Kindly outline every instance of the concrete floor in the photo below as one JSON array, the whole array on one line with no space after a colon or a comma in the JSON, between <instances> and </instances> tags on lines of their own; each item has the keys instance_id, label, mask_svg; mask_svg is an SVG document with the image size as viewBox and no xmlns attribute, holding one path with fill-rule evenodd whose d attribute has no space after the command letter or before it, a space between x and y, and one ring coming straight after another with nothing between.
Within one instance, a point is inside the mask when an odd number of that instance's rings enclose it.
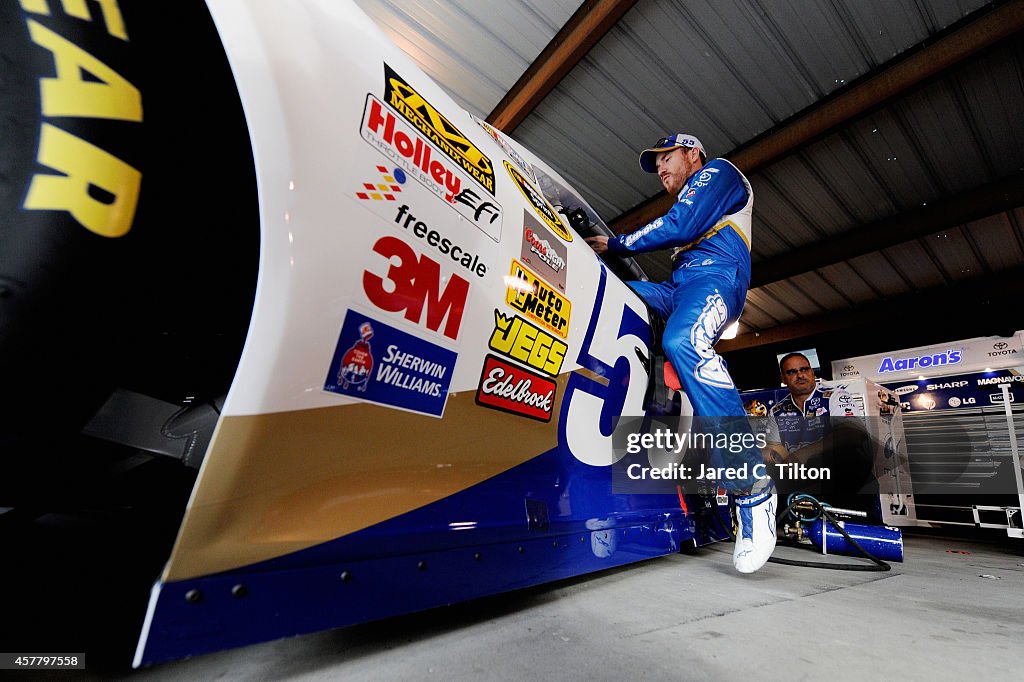
<instances>
[{"instance_id":1,"label":"concrete floor","mask_svg":"<svg viewBox=\"0 0 1024 682\"><path fill-rule=\"evenodd\" d=\"M753 576L736 575L731 566L731 543L702 549L695 555L675 555L578 579L388 621L242 648L134 672L120 679L154 682L162 680L375 680L464 679L625 680L641 678L674 680L797 679L859 680L880 675L890 679L957 679L1020 680L1024 674L1024 540L985 542L929 536L907 536L905 562L884 573L835 571L770 564ZM776 556L814 561L821 558L807 550L780 547ZM846 557L829 557L832 562L856 561Z\"/></svg>"}]
</instances>

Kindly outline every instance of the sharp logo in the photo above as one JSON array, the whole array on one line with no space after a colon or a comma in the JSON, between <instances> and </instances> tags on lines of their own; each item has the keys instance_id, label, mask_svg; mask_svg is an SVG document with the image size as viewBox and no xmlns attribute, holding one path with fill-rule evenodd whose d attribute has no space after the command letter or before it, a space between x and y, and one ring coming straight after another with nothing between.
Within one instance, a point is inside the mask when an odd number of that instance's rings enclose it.
<instances>
[{"instance_id":1,"label":"sharp logo","mask_svg":"<svg viewBox=\"0 0 1024 682\"><path fill-rule=\"evenodd\" d=\"M453 124L390 67L385 63L385 100L453 160L457 162L482 187L493 195L495 182L493 166L490 159L486 156Z\"/></svg>"},{"instance_id":2,"label":"sharp logo","mask_svg":"<svg viewBox=\"0 0 1024 682\"><path fill-rule=\"evenodd\" d=\"M526 179L515 167L506 161L502 162L510 176L515 182L523 195L530 203L538 215L557 236L568 242L573 240L572 234L561 221L555 210L547 201Z\"/></svg>"},{"instance_id":3,"label":"sharp logo","mask_svg":"<svg viewBox=\"0 0 1024 682\"><path fill-rule=\"evenodd\" d=\"M917 368L927 368L933 366L959 364L962 360L962 350L949 349L943 352L930 355L915 356L896 360L888 356L884 357L876 373L880 374L910 370Z\"/></svg>"}]
</instances>

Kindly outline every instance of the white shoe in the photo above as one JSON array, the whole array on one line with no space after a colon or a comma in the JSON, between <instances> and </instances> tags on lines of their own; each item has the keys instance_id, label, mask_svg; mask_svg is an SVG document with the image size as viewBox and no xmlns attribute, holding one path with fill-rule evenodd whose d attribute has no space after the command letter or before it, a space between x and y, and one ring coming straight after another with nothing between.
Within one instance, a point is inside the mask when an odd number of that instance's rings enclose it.
<instances>
[{"instance_id":1,"label":"white shoe","mask_svg":"<svg viewBox=\"0 0 1024 682\"><path fill-rule=\"evenodd\" d=\"M777 495L773 485L769 488L759 493L735 497L737 530L733 561L736 569L742 573L753 573L763 566L771 556L776 544L776 519Z\"/></svg>"}]
</instances>

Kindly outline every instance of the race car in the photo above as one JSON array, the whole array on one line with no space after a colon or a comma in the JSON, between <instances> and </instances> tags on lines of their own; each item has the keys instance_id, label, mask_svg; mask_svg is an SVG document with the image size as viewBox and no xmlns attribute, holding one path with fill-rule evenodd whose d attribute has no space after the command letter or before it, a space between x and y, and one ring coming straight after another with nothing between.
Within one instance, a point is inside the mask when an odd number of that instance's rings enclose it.
<instances>
[{"instance_id":1,"label":"race car","mask_svg":"<svg viewBox=\"0 0 1024 682\"><path fill-rule=\"evenodd\" d=\"M138 666L435 607L647 559L726 536L701 520L684 494L628 494L613 490L611 468L623 456L612 440L618 418L664 414L655 378L658 340L648 308L622 280L645 278L632 259L598 259L582 238L611 232L584 199L543 159L456 104L351 2L340 0L217 0L168 3L23 1L3 3L5 76L0 99L6 153L0 161L0 360L5 381L0 508L35 521L51 511L122 507L173 520L174 541L153 581L133 661Z\"/></svg>"}]
</instances>

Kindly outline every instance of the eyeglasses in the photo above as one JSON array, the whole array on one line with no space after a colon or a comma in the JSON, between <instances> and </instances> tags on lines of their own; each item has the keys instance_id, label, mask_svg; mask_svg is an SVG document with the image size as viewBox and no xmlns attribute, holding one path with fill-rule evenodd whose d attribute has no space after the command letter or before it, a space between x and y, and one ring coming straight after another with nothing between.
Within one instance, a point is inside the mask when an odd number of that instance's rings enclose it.
<instances>
[{"instance_id":1,"label":"eyeglasses","mask_svg":"<svg viewBox=\"0 0 1024 682\"><path fill-rule=\"evenodd\" d=\"M810 373L813 371L811 367L805 366L806 367L795 368L791 368L784 371L784 375L792 377L802 373Z\"/></svg>"}]
</instances>

